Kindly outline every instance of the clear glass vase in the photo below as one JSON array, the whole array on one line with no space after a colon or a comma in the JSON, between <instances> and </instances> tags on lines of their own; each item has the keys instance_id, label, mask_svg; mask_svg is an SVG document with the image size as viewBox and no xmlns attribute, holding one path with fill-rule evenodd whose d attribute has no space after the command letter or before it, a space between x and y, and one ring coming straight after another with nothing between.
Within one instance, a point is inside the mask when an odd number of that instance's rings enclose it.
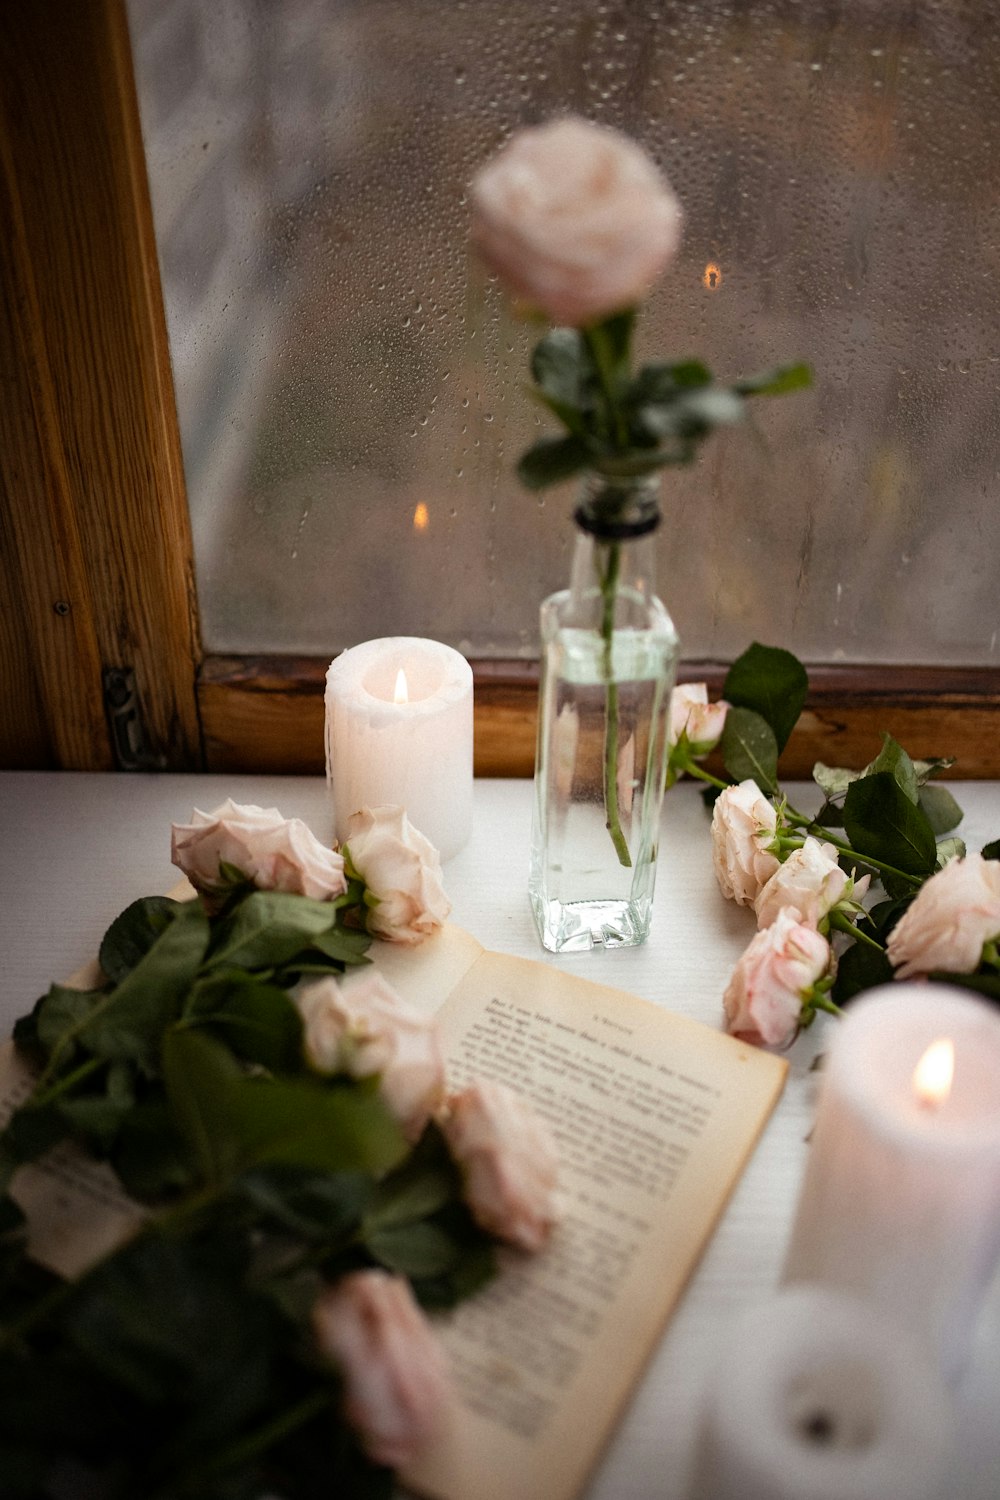
<instances>
[{"instance_id":1,"label":"clear glass vase","mask_svg":"<svg viewBox=\"0 0 1000 1500\"><path fill-rule=\"evenodd\" d=\"M578 530L570 587L547 598L541 606L541 674L535 774L530 897L543 947L555 953L637 945L646 939L650 925L666 760L668 712L679 650L678 633L654 589L654 532L660 520L656 477L616 481L590 476L575 516Z\"/></svg>"}]
</instances>

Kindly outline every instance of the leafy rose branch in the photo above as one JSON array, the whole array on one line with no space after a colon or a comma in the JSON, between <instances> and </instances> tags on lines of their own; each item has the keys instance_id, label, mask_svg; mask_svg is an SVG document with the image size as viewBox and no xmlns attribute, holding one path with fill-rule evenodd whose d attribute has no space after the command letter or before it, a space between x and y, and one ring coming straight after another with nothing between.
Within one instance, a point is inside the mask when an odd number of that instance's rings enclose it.
<instances>
[{"instance_id":1,"label":"leafy rose branch","mask_svg":"<svg viewBox=\"0 0 1000 1500\"><path fill-rule=\"evenodd\" d=\"M790 653L754 644L728 671L720 703L709 705L704 685L678 687L672 707L669 782L686 773L705 781L713 813L713 856L723 894L755 909L761 930L736 970L725 999L730 1028L776 1045L785 1042L820 1009L835 1011L863 988L922 973L961 984L1000 999L1000 843L970 855L953 832L963 815L952 794L932 780L954 762L946 759L915 760L887 734L876 759L859 771L816 764L813 776L825 799L814 816L792 807L778 784L778 759L804 704L808 683L804 667ZM728 780L710 774L700 762L717 744ZM866 910L860 899L877 880L884 898ZM835 961L826 940L836 932L843 950ZM764 1022L759 997L765 993L774 1002ZM801 920L795 929L776 919L789 912Z\"/></svg>"},{"instance_id":2,"label":"leafy rose branch","mask_svg":"<svg viewBox=\"0 0 1000 1500\"><path fill-rule=\"evenodd\" d=\"M147 1215L132 1239L72 1283L48 1275L27 1258L24 1216L9 1192L0 1197L0 1468L10 1500L45 1494L51 1465L71 1462L101 1500L250 1500L264 1491L290 1496L329 1487L369 1500L391 1494L391 1471L429 1437L443 1398L440 1353L418 1306L450 1306L492 1275L496 1237L530 1250L542 1245L553 1220L552 1147L516 1095L482 1084L448 1098L437 1031L369 968L343 989L335 977L366 962L367 925L404 942L434 930L447 912L435 853L393 809L360 820L345 855L325 849L294 819L231 803L174 831L174 857L201 893L201 900L141 899L115 920L100 946L101 984L82 992L55 984L14 1031L18 1049L39 1080L0 1136L0 1171L6 1188L20 1167L67 1138L109 1164ZM372 1370L382 1397L366 1396Z\"/></svg>"},{"instance_id":3,"label":"leafy rose branch","mask_svg":"<svg viewBox=\"0 0 1000 1500\"><path fill-rule=\"evenodd\" d=\"M472 240L486 265L530 311L556 324L537 344L531 357L531 396L565 428L564 436L541 439L523 455L516 470L526 489L537 491L585 473L595 479L581 509L595 537L595 582L602 599L600 627L606 695L604 793L608 828L621 864L632 862L621 825L617 794L618 698L614 676L613 645L621 561L621 524L635 519L636 485L666 467L692 463L702 442L718 427L743 421L749 397L781 395L810 385L810 370L800 363L720 386L700 361L649 362L633 373L632 345L638 305L678 253L682 213L674 193L649 157L627 136L570 117L517 133L477 175L472 186Z\"/></svg>"}]
</instances>

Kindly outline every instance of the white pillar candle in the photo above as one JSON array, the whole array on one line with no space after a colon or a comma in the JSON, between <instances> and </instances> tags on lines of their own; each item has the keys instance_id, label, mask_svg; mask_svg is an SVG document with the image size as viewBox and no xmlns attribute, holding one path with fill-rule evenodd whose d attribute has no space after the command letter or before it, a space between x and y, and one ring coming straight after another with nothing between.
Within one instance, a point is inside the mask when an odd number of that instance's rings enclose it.
<instances>
[{"instance_id":1,"label":"white pillar candle","mask_svg":"<svg viewBox=\"0 0 1000 1500\"><path fill-rule=\"evenodd\" d=\"M442 643L411 637L389 637L367 642L346 651L329 666L325 693L327 779L331 782L337 838L345 839L350 815L364 807L403 805L411 824L429 839L445 861L465 844L471 832L473 763L473 683L471 667L461 654Z\"/></svg>"},{"instance_id":2,"label":"white pillar candle","mask_svg":"<svg viewBox=\"0 0 1000 1500\"><path fill-rule=\"evenodd\" d=\"M890 1321L856 1299L834 1289L802 1286L788 1289L745 1313L735 1326L705 1399L697 1449L693 1500L936 1500L943 1495L954 1452L952 1407L940 1376L920 1347Z\"/></svg>"},{"instance_id":3,"label":"white pillar candle","mask_svg":"<svg viewBox=\"0 0 1000 1500\"><path fill-rule=\"evenodd\" d=\"M785 1280L835 1284L869 1298L920 1333L951 1381L961 1373L970 1343L975 1317L1000 1253L1000 1014L976 998L949 986L907 982L877 989L855 1001L834 1034L820 1090L817 1120L786 1262ZM938 1085L921 1078L940 1041L953 1050L953 1078Z\"/></svg>"}]
</instances>

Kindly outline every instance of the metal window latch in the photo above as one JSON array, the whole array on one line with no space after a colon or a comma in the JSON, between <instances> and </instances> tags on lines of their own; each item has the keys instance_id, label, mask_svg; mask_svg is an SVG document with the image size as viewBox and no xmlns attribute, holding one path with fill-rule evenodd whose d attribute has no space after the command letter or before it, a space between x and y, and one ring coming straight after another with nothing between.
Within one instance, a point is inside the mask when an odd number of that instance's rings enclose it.
<instances>
[{"instance_id":1,"label":"metal window latch","mask_svg":"<svg viewBox=\"0 0 1000 1500\"><path fill-rule=\"evenodd\" d=\"M117 769L124 771L158 771L166 768L165 757L151 753L147 746L135 685L134 673L128 668L104 668L102 675L103 695Z\"/></svg>"}]
</instances>

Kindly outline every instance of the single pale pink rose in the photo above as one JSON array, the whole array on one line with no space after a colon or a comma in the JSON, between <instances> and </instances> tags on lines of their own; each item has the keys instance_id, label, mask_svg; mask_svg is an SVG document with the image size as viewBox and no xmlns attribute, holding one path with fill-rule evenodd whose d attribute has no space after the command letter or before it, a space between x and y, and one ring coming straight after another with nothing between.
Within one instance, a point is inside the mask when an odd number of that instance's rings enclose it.
<instances>
[{"instance_id":1,"label":"single pale pink rose","mask_svg":"<svg viewBox=\"0 0 1000 1500\"><path fill-rule=\"evenodd\" d=\"M973 973L979 966L984 944L1000 937L1000 862L985 859L979 853L952 859L926 881L889 936L886 953L900 980L938 970L953 973Z\"/></svg>"},{"instance_id":2,"label":"single pale pink rose","mask_svg":"<svg viewBox=\"0 0 1000 1500\"><path fill-rule=\"evenodd\" d=\"M439 1430L448 1392L448 1377L443 1350L404 1278L375 1269L351 1273L327 1288L314 1305L311 1322L320 1354L341 1371L344 1384L344 1415L358 1435L366 1453L375 1463L394 1468L414 1460Z\"/></svg>"},{"instance_id":3,"label":"single pale pink rose","mask_svg":"<svg viewBox=\"0 0 1000 1500\"><path fill-rule=\"evenodd\" d=\"M712 828L713 862L718 882L724 896L743 905L752 905L762 887L779 868L779 859L767 847L773 840L778 826L775 807L750 778L737 785L726 788L716 800L713 811Z\"/></svg>"},{"instance_id":4,"label":"single pale pink rose","mask_svg":"<svg viewBox=\"0 0 1000 1500\"><path fill-rule=\"evenodd\" d=\"M344 985L329 976L303 988L294 998L304 1024L304 1047L309 1064L322 1073L344 1072L357 1079L379 1075L379 1094L409 1140L418 1139L432 1112L439 1106L444 1096L445 1076L444 1060L436 1023L405 1001L382 976L370 969Z\"/></svg>"},{"instance_id":5,"label":"single pale pink rose","mask_svg":"<svg viewBox=\"0 0 1000 1500\"><path fill-rule=\"evenodd\" d=\"M845 901L860 900L869 887L870 876L866 875L856 880L841 869L836 848L830 843L807 836L801 848L793 851L760 890L754 903L760 929L772 925L782 907L795 907L804 921L816 925L836 906Z\"/></svg>"},{"instance_id":6,"label":"single pale pink rose","mask_svg":"<svg viewBox=\"0 0 1000 1500\"><path fill-rule=\"evenodd\" d=\"M682 733L686 732L691 753L697 757L706 755L715 747L722 735L729 705L724 699L709 704L707 685L703 683L677 684L672 693L670 707L669 745L676 745Z\"/></svg>"},{"instance_id":7,"label":"single pale pink rose","mask_svg":"<svg viewBox=\"0 0 1000 1500\"><path fill-rule=\"evenodd\" d=\"M677 253L683 214L671 188L642 148L626 136L575 117L569 117L519 131L477 175L472 185L472 241L485 263L516 294L555 323L581 327L634 304L646 294Z\"/></svg>"},{"instance_id":8,"label":"single pale pink rose","mask_svg":"<svg viewBox=\"0 0 1000 1500\"><path fill-rule=\"evenodd\" d=\"M444 890L440 859L433 845L410 824L402 807L388 806L356 812L349 821L345 852L366 886L367 928L374 935L392 942L415 944L440 928L452 908Z\"/></svg>"},{"instance_id":9,"label":"single pale pink rose","mask_svg":"<svg viewBox=\"0 0 1000 1500\"><path fill-rule=\"evenodd\" d=\"M535 1251L543 1247L558 1216L556 1194L558 1155L548 1132L525 1100L503 1084L480 1080L449 1099L438 1120L451 1154L463 1172L465 1198L476 1221L482 1228L526 1250Z\"/></svg>"},{"instance_id":10,"label":"single pale pink rose","mask_svg":"<svg viewBox=\"0 0 1000 1500\"><path fill-rule=\"evenodd\" d=\"M785 907L777 915L773 923L757 932L737 964L723 998L728 1032L753 1044L782 1047L797 1035L803 1003L817 981L829 972L833 958L828 941L812 926L800 920L797 910Z\"/></svg>"},{"instance_id":11,"label":"single pale pink rose","mask_svg":"<svg viewBox=\"0 0 1000 1500\"><path fill-rule=\"evenodd\" d=\"M194 809L190 825L172 825L171 857L197 890L214 895L228 884L220 874L220 863L235 866L257 889L283 891L323 900L340 896L347 888L342 855L322 845L300 818L285 819L277 809L238 804L230 798L209 814Z\"/></svg>"}]
</instances>

